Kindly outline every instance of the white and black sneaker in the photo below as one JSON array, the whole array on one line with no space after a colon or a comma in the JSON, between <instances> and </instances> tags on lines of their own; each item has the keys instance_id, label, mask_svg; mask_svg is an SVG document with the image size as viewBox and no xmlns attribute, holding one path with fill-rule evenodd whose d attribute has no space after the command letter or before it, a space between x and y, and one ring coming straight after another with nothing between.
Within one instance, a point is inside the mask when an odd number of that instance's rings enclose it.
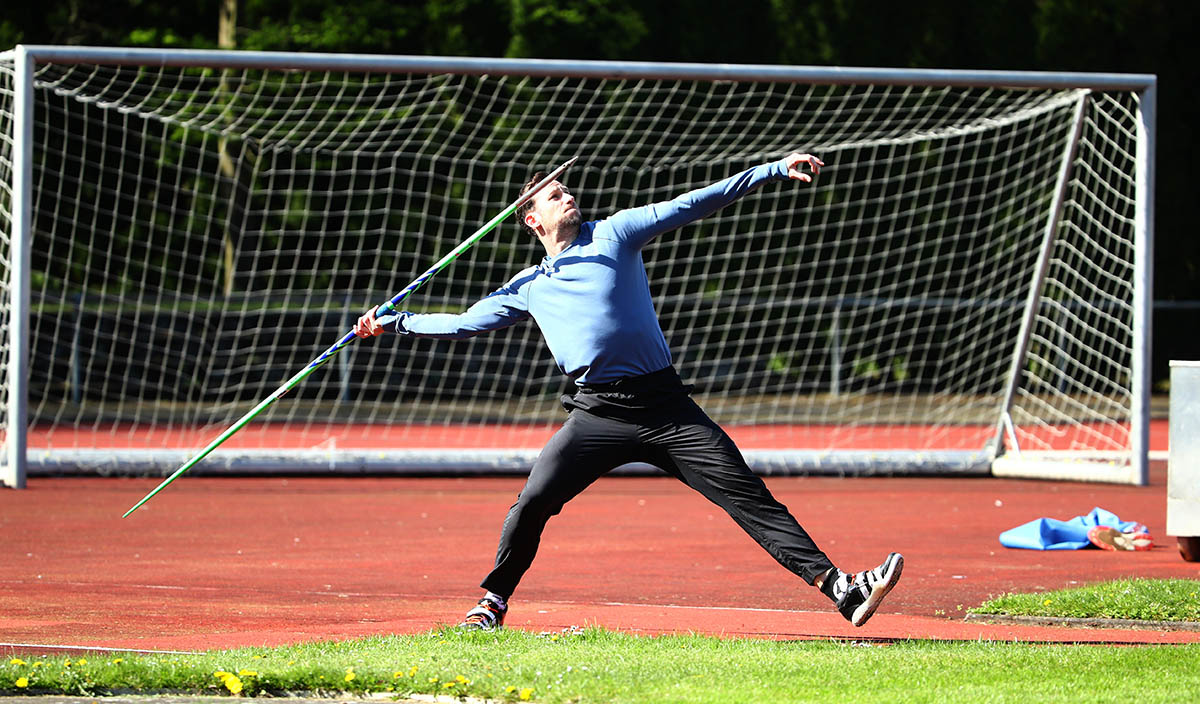
<instances>
[{"instance_id":1,"label":"white and black sneaker","mask_svg":"<svg viewBox=\"0 0 1200 704\"><path fill-rule=\"evenodd\" d=\"M821 589L834 603L843 616L855 626L862 626L874 613L883 600L899 580L903 566L903 556L898 553L890 553L880 566L871 570L850 574L836 569L826 577Z\"/></svg>"},{"instance_id":2,"label":"white and black sneaker","mask_svg":"<svg viewBox=\"0 0 1200 704\"><path fill-rule=\"evenodd\" d=\"M507 611L507 604L497 597L486 596L480 600L476 606L467 613L463 622L459 625L459 629L470 630L494 630L502 627Z\"/></svg>"}]
</instances>

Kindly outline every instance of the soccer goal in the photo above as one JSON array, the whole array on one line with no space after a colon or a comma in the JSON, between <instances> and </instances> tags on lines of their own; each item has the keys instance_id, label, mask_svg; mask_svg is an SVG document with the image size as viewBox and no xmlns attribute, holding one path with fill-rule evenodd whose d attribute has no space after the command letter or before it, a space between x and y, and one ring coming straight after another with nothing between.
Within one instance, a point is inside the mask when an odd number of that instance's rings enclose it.
<instances>
[{"instance_id":1,"label":"soccer goal","mask_svg":"<svg viewBox=\"0 0 1200 704\"><path fill-rule=\"evenodd\" d=\"M19 487L30 473L167 473L351 328L360 312L387 299L510 201L531 172L580 156L567 178L588 218L667 198L795 150L816 153L828 164L814 185L770 184L711 217L656 240L645 252L649 281L676 364L702 406L734 436L756 471L842 474L989 473L1132 482L1146 482L1155 78L1151 76L481 59L25 46L0 54L0 238L4 483ZM384 337L353 345L223 446L194 471L521 472L565 417L558 398L568 387L531 322L461 343ZM417 312L460 311L544 254L513 222L497 229L406 303Z\"/></svg>"}]
</instances>

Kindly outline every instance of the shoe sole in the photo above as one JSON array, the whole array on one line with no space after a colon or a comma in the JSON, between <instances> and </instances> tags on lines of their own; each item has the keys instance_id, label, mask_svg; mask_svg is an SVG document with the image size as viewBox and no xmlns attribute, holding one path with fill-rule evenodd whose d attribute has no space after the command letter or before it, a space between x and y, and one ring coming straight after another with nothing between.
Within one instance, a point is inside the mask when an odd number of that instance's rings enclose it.
<instances>
[{"instance_id":1,"label":"shoe sole","mask_svg":"<svg viewBox=\"0 0 1200 704\"><path fill-rule=\"evenodd\" d=\"M1151 549L1153 541L1150 535L1144 532L1133 534L1126 534L1114 528L1107 526L1097 526L1089 530L1088 537L1092 544L1102 549L1113 551L1142 551Z\"/></svg>"},{"instance_id":2,"label":"shoe sole","mask_svg":"<svg viewBox=\"0 0 1200 704\"><path fill-rule=\"evenodd\" d=\"M851 623L857 627L861 626L869 620L883 600L899 580L903 567L903 556L898 553L892 553L888 558L890 566L882 581L876 584L865 602L854 611Z\"/></svg>"}]
</instances>

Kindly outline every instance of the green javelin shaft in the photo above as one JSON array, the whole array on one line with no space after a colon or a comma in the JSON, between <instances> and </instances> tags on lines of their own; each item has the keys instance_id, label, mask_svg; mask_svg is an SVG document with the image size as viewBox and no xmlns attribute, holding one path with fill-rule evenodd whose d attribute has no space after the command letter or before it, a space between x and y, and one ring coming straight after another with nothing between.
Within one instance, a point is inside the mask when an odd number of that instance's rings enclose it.
<instances>
[{"instance_id":1,"label":"green javelin shaft","mask_svg":"<svg viewBox=\"0 0 1200 704\"><path fill-rule=\"evenodd\" d=\"M122 517L127 517L204 458L314 371L325 364L338 352L356 339L356 335L351 331L258 404L208 445L185 463L125 513ZM573 157L553 171L503 211L489 221L396 295L379 307L376 314L381 315L396 309L400 302L456 259L541 190L554 181L579 158Z\"/></svg>"}]
</instances>

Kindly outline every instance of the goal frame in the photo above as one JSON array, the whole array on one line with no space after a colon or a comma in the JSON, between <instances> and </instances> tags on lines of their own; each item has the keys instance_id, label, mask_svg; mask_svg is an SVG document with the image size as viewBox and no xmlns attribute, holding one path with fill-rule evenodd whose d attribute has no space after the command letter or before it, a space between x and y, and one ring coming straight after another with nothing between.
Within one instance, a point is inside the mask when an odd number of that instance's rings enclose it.
<instances>
[{"instance_id":1,"label":"goal frame","mask_svg":"<svg viewBox=\"0 0 1200 704\"><path fill-rule=\"evenodd\" d=\"M1154 210L1155 111L1157 77L1149 74L920 69L555 60L120 48L20 45L0 55L14 62L12 132L12 199L9 286L10 295L7 418L4 457L0 458L0 486L24 488L30 461L26 438L29 357L34 139L34 73L39 62L84 62L97 64L258 69L285 69L588 78L812 83L823 85L919 85L941 87L1073 88L1137 93L1132 356L1131 463L1088 478L1146 485L1149 477L1150 363ZM968 471L978 471L981 457L986 464L980 473L1053 478L1079 478L1050 465L1039 467L1036 459L1012 463L1003 458L993 462L983 453L970 453ZM531 453L496 451L485 457L467 458L457 469L468 472L512 471L532 461ZM269 453L257 457L252 453L238 461L214 462L218 468L246 471L277 471L286 464ZM756 470L771 472L788 463L772 452L746 453ZM1016 341L1006 395L1006 410L1011 402L1027 339ZM1042 275L1057 215L1051 214L1039 268L1033 282ZM348 458L349 471L379 471L364 454L359 460ZM413 456L406 466L415 471L429 471L437 460ZM997 425L993 456L1004 444L1007 414ZM929 468L952 467L962 459L929 457ZM329 468L329 456L316 458L313 471ZM40 465L56 472L55 459L41 458ZM804 471L820 470L820 457ZM849 464L868 463L869 459L856 460L850 452ZM56 467L60 471L71 464L69 456ZM1022 336L1028 336L1029 319L1022 324ZM844 465L833 471L847 473Z\"/></svg>"}]
</instances>

